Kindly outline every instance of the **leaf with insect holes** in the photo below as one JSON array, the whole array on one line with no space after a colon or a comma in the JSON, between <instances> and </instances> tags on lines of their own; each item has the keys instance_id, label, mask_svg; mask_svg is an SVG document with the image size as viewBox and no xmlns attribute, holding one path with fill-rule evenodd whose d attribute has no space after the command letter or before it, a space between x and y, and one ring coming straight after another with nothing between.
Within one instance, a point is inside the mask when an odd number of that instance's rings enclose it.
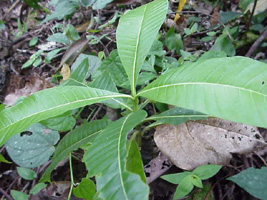
<instances>
[{"instance_id":1,"label":"leaf with insect holes","mask_svg":"<svg viewBox=\"0 0 267 200\"><path fill-rule=\"evenodd\" d=\"M59 135L57 131L53 131L47 128L40 124L35 124L30 127L24 132L19 135L19 134L12 137L7 141L6 146L7 151L12 160L20 166L28 168L33 168L39 166L45 162L49 160L50 157L53 153L55 149L54 145L59 141Z\"/></svg>"},{"instance_id":2,"label":"leaf with insect holes","mask_svg":"<svg viewBox=\"0 0 267 200\"><path fill-rule=\"evenodd\" d=\"M154 139L159 149L178 167L183 169L190 170L202 165L212 163L210 164L227 165L232 157L231 153L248 153L254 150L254 148L260 145L266 146L266 144L258 132L257 128L220 119L212 118L208 120L188 121L177 126L171 125L162 125L157 127L155 134ZM199 171L199 177L204 178Z\"/></svg>"},{"instance_id":3,"label":"leaf with insect holes","mask_svg":"<svg viewBox=\"0 0 267 200\"><path fill-rule=\"evenodd\" d=\"M99 102L110 99L123 98L128 98L132 99L132 97L128 95L117 93L107 91L88 87L76 86L65 86L63 87L56 87L40 91L30 96L14 106L6 109L0 112L0 146L2 145L12 136L23 131L33 124L40 121L63 114L67 111L87 105ZM123 106L125 104L119 101Z\"/></svg>"}]
</instances>

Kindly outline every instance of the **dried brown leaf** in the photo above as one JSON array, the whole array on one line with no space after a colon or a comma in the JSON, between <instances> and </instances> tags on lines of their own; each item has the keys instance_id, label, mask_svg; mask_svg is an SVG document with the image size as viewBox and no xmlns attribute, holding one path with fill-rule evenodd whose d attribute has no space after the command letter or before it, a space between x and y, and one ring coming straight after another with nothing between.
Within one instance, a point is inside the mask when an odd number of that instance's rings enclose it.
<instances>
[{"instance_id":1,"label":"dried brown leaf","mask_svg":"<svg viewBox=\"0 0 267 200\"><path fill-rule=\"evenodd\" d=\"M28 96L31 94L44 89L52 87L52 85L47 81L43 78L39 76L36 74L32 75L34 76L29 76L27 81L24 87L19 89L15 89L15 91L6 95L6 96L3 103L8 106L13 106L18 99L19 98L24 96Z\"/></svg>"},{"instance_id":2,"label":"dried brown leaf","mask_svg":"<svg viewBox=\"0 0 267 200\"><path fill-rule=\"evenodd\" d=\"M85 50L89 41L84 37L81 37L81 38L72 43L70 47L68 49L63 56L61 60L60 67L65 63L71 65L74 61L79 55L80 54Z\"/></svg>"},{"instance_id":3,"label":"dried brown leaf","mask_svg":"<svg viewBox=\"0 0 267 200\"><path fill-rule=\"evenodd\" d=\"M231 153L236 153L245 154L253 151L256 146L266 145L257 129L257 128L220 119L213 118L208 120L189 121L178 126L168 125L162 125L157 127L155 134L154 139L158 147L164 154L168 156L173 163L178 167L187 170L191 170L201 165L208 164L212 164L227 165L232 157Z\"/></svg>"}]
</instances>

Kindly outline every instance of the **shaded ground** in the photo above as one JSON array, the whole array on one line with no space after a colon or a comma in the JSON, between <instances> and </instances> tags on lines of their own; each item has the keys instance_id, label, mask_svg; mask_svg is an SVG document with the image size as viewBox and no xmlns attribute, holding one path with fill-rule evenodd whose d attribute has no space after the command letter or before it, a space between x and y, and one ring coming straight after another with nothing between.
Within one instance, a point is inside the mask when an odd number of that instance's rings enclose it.
<instances>
[{"instance_id":1,"label":"shaded ground","mask_svg":"<svg viewBox=\"0 0 267 200\"><path fill-rule=\"evenodd\" d=\"M122 13L127 9L131 9L145 3L145 1L139 1L126 6L108 5L104 10L94 11L89 9L76 13L71 19L58 21L53 20L43 24L39 23L45 18L46 14L43 10L34 10L21 1L12 2L8 0L1 0L0 5L0 17L5 23L5 28L0 30L0 99L7 104L12 104L19 96L26 96L34 92L57 85L60 78L54 75L60 76L58 67L64 52L59 53L49 64L43 62L36 68L31 67L21 70L22 65L29 59L31 55L38 51L38 46L29 47L29 42L33 37L38 36L38 45L47 43L46 38L52 34L52 28L58 23L66 24L70 23L79 30L79 34L83 36L86 25L92 14L100 19L102 23L93 25L93 29L98 29L99 25L104 24L112 19L116 10ZM227 11L240 11L238 7L239 0L235 1L223 1L220 5L213 7L204 1L195 2L183 11L183 17L175 24L173 20L174 13L168 15L161 32L164 36L173 24L177 32L183 33L185 27L189 27L189 19L199 18L198 23L202 28L183 39L184 51L200 54L211 49L218 34L213 39L206 41L202 39L210 32L221 30L226 26L219 22L220 17L219 13ZM205 182L209 191L207 196L197 196L197 188L189 199L223 199L250 200L255 199L231 182L224 179L250 167L259 167L266 166L267 150L263 149L248 155L235 155L230 165L225 167L213 178ZM158 178L163 173L181 172L181 170L171 164L166 158L161 156L153 140L154 130L148 132L143 136L141 151L147 177L152 177L150 187L151 191L150 199L159 200L171 199L176 186ZM266 35L258 45L256 40L263 35L262 29L258 30L247 29L249 15L232 20L226 24L239 27L235 41L242 41L235 44L237 55L243 56L247 55L252 58L266 60L267 54ZM23 180L16 172L16 164L10 164L0 163L0 199L11 199L9 190L18 190L26 193L36 184L38 180L30 181ZM70 180L68 161L66 158L54 171L51 178L54 183L31 199L67 199ZM115 23L95 33L88 33L99 37L106 33L109 39L103 38L97 44L88 46L84 52L97 54L102 50L107 57L111 51L116 48L115 33L118 19ZM110 110L103 105L87 106L81 114L81 119L77 120L78 124L92 114L91 120L101 118ZM85 168L82 162L78 159L73 162L73 168L76 182L80 181L86 174ZM49 162L35 169L39 177L44 172ZM165 47L168 55L179 59L179 55ZM27 30L19 29L18 19L27 26ZM9 161L10 159L3 146L0 151ZM171 3L170 8L175 12L178 3ZM145 108L148 112L153 113L153 106L149 105ZM79 150L75 154L78 158L82 157L83 151ZM261 129L262 136L267 138L267 130ZM266 27L267 17L261 23L262 27ZM48 2L41 2L44 6L49 7ZM212 25L222 24L213 30ZM61 133L62 138L66 133ZM254 49L250 50L254 43ZM265 42L265 46L260 44ZM45 52L40 55L45 56Z\"/></svg>"}]
</instances>

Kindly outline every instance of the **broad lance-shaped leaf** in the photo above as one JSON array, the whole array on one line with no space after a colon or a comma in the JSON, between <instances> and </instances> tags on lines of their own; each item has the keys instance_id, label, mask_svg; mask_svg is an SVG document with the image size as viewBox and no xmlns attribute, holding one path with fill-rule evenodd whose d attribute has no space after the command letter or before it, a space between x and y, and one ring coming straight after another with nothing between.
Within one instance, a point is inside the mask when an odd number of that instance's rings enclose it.
<instances>
[{"instance_id":1,"label":"broad lance-shaped leaf","mask_svg":"<svg viewBox=\"0 0 267 200\"><path fill-rule=\"evenodd\" d=\"M10 108L4 110L0 112L0 147L12 136L25 130L26 128L35 123L61 114L69 110L110 99L117 98L131 98L131 96L107 91L93 88L77 86L68 86L64 87L56 87L38 92L26 98L20 103Z\"/></svg>"},{"instance_id":2,"label":"broad lance-shaped leaf","mask_svg":"<svg viewBox=\"0 0 267 200\"><path fill-rule=\"evenodd\" d=\"M78 148L82 145L93 141L100 132L107 126L108 122L107 120L96 120L91 123L87 123L80 126L67 134L59 143L57 147L53 156L52 161L48 168L46 170L41 179L41 183L42 182L50 181L50 175L60 161L64 159L67 155Z\"/></svg>"},{"instance_id":3,"label":"broad lance-shaped leaf","mask_svg":"<svg viewBox=\"0 0 267 200\"><path fill-rule=\"evenodd\" d=\"M138 95L144 97L157 101L185 108L194 110L214 116L233 121L261 127L267 127L267 64L244 57L230 57L228 58L218 58L210 59L177 68L163 75L142 90Z\"/></svg>"},{"instance_id":4,"label":"broad lance-shaped leaf","mask_svg":"<svg viewBox=\"0 0 267 200\"><path fill-rule=\"evenodd\" d=\"M108 200L128 199L135 200L147 200L149 193L149 189L147 185L142 181L139 175L127 171L126 167L127 147L126 149L127 134L146 117L146 113L143 111L138 111L140 112L132 113L111 124L99 134L87 151L83 159L89 172L89 177L96 176L97 189L99 194L99 197Z\"/></svg>"},{"instance_id":5,"label":"broad lance-shaped leaf","mask_svg":"<svg viewBox=\"0 0 267 200\"><path fill-rule=\"evenodd\" d=\"M167 12L168 2L167 0L157 0L130 11L121 17L117 30L116 38L117 40L118 52L129 79L132 91L135 96L135 88L139 72L148 53L153 43L164 20Z\"/></svg>"}]
</instances>

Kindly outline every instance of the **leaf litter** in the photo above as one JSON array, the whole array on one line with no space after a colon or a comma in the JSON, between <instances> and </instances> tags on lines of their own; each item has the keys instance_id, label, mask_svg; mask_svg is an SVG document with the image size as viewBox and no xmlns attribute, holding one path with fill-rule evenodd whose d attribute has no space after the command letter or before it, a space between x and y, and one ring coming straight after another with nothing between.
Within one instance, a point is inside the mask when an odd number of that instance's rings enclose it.
<instances>
[{"instance_id":1,"label":"leaf litter","mask_svg":"<svg viewBox=\"0 0 267 200\"><path fill-rule=\"evenodd\" d=\"M266 144L256 127L250 126L216 118L211 118L207 120L188 121L182 124L176 126L172 125L161 125L156 128L154 139L161 152L168 156L175 166L187 170L191 170L201 165L209 164L228 165L232 157L232 153L245 154L252 152L257 147L267 146Z\"/></svg>"}]
</instances>

